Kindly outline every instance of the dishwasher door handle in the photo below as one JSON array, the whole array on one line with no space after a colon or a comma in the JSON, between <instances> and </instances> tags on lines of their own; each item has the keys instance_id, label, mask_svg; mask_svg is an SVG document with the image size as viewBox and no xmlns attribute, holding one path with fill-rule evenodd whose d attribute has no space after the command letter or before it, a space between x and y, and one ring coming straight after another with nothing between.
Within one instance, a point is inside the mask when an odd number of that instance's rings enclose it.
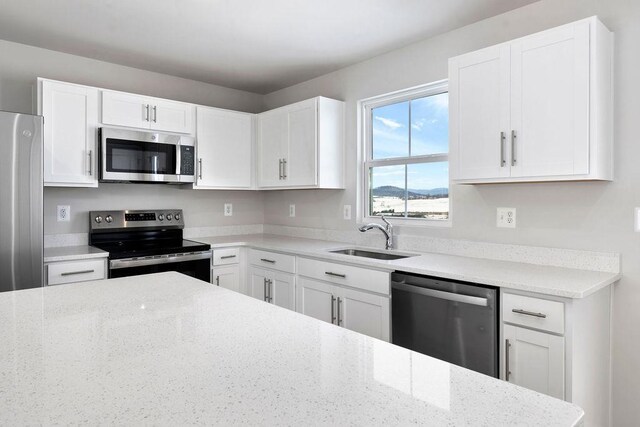
<instances>
[{"instance_id":1,"label":"dishwasher door handle","mask_svg":"<svg viewBox=\"0 0 640 427\"><path fill-rule=\"evenodd\" d=\"M465 295L433 289L410 285L403 282L392 282L392 288L431 297L457 302L481 306L488 306L488 302L487 298Z\"/></svg>"}]
</instances>

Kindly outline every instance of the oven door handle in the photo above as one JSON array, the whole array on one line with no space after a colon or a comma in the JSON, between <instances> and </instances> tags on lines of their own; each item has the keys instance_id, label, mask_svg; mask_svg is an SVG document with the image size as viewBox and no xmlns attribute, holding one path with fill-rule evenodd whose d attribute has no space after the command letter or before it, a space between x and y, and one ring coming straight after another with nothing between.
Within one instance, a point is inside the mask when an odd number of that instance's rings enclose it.
<instances>
[{"instance_id":1,"label":"oven door handle","mask_svg":"<svg viewBox=\"0 0 640 427\"><path fill-rule=\"evenodd\" d=\"M134 267L172 263L200 260L211 259L212 255L210 251L204 252L186 255L170 255L166 257L162 256L139 258L136 259L132 258L111 260L109 264L110 269L118 269Z\"/></svg>"},{"instance_id":2,"label":"oven door handle","mask_svg":"<svg viewBox=\"0 0 640 427\"><path fill-rule=\"evenodd\" d=\"M487 298L466 295L443 291L429 288L425 288L411 285L401 282L392 282L392 288L418 294L431 297L457 302L481 306L488 306L488 302Z\"/></svg>"}]
</instances>

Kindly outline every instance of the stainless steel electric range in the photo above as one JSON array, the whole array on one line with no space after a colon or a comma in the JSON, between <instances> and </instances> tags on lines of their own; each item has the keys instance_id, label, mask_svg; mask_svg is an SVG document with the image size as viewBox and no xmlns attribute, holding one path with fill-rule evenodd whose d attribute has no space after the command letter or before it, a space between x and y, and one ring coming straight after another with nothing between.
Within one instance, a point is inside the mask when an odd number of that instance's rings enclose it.
<instances>
[{"instance_id":1,"label":"stainless steel electric range","mask_svg":"<svg viewBox=\"0 0 640 427\"><path fill-rule=\"evenodd\" d=\"M90 211L90 245L109 252L109 278L113 278L146 274L169 271L177 271L205 281L210 282L212 252L210 245L183 239L184 219L181 209L167 210Z\"/></svg>"}]
</instances>

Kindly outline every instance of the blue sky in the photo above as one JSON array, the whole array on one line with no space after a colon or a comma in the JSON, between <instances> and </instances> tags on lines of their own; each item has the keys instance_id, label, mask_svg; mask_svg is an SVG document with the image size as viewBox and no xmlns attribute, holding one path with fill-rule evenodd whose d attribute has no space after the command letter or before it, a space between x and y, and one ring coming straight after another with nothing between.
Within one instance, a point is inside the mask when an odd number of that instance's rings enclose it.
<instances>
[{"instance_id":1,"label":"blue sky","mask_svg":"<svg viewBox=\"0 0 640 427\"><path fill-rule=\"evenodd\" d=\"M409 150L413 156L448 152L448 93L413 100L372 109L373 137L373 159L379 159L409 156ZM408 188L413 189L427 189L439 187L448 187L448 162L409 165L407 170ZM386 185L391 185L404 188L405 166L389 166L374 168L372 188ZM409 124L409 111L411 107L411 124Z\"/></svg>"}]
</instances>

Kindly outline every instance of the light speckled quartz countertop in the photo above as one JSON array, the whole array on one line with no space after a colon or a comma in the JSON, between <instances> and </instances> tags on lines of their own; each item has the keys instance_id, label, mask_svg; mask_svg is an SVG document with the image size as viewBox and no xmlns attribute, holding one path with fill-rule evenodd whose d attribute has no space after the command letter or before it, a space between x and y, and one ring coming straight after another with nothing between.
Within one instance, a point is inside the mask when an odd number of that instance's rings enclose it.
<instances>
[{"instance_id":1,"label":"light speckled quartz countertop","mask_svg":"<svg viewBox=\"0 0 640 427\"><path fill-rule=\"evenodd\" d=\"M426 356L173 272L0 293L0 425L51 424L185 425L189 424L302 425L399 425L414 424L435 426L468 425L504 426L519 425L571 426L581 423L583 410L574 405Z\"/></svg>"},{"instance_id":2,"label":"light speckled quartz countertop","mask_svg":"<svg viewBox=\"0 0 640 427\"><path fill-rule=\"evenodd\" d=\"M533 264L430 253L413 253L418 256L392 261L387 261L330 253L329 250L354 247L344 243L261 234L191 239L211 244L213 249L234 246L246 246L259 249L275 251L322 259L390 271L395 270L485 284L509 289L513 289L569 298L583 298L619 280L622 275L614 273L546 266ZM403 251L394 251L401 253L411 253Z\"/></svg>"},{"instance_id":3,"label":"light speckled quartz countertop","mask_svg":"<svg viewBox=\"0 0 640 427\"><path fill-rule=\"evenodd\" d=\"M104 258L108 257L109 253L100 249L90 246L85 245L81 246L53 247L44 249L44 263L77 260L100 258Z\"/></svg>"}]
</instances>

